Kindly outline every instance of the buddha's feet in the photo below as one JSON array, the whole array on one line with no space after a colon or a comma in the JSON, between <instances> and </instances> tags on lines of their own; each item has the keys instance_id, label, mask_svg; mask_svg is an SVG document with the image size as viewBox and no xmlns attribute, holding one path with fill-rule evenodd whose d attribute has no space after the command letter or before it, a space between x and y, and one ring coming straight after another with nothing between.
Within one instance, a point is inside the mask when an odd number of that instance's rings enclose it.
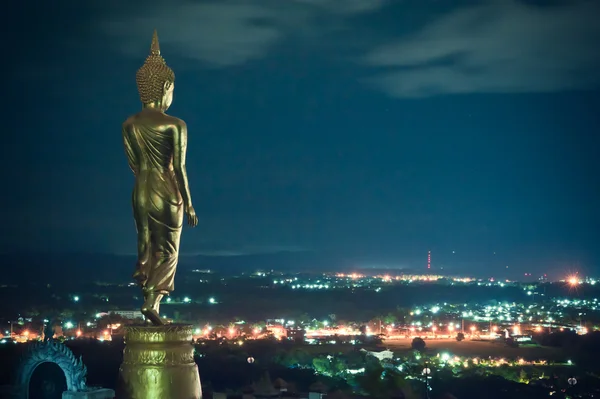
<instances>
[{"instance_id":1,"label":"buddha's feet","mask_svg":"<svg viewBox=\"0 0 600 399\"><path fill-rule=\"evenodd\" d=\"M153 291L145 292L145 301L141 309L142 314L145 316L146 320L148 320L154 325L164 325L164 323L161 319L159 314L159 310L160 302L163 296L163 294Z\"/></svg>"},{"instance_id":2,"label":"buddha's feet","mask_svg":"<svg viewBox=\"0 0 600 399\"><path fill-rule=\"evenodd\" d=\"M142 307L141 310L142 313L146 319L148 321L154 325L156 326L160 326L165 324L161 319L158 313L153 309L149 309L145 307Z\"/></svg>"}]
</instances>

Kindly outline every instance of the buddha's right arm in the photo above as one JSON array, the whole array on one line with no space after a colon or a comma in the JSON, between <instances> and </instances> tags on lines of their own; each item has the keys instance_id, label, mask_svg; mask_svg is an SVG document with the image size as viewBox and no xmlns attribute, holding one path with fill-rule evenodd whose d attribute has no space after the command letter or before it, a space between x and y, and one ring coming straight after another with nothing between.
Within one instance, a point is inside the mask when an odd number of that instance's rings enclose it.
<instances>
[{"instance_id":1,"label":"buddha's right arm","mask_svg":"<svg viewBox=\"0 0 600 399\"><path fill-rule=\"evenodd\" d=\"M180 121L178 125L175 126L173 138L174 138L174 148L173 165L178 185L185 207L188 208L192 206L191 196L188 181L186 168L185 164L186 160L187 144L187 127L184 121Z\"/></svg>"},{"instance_id":2,"label":"buddha's right arm","mask_svg":"<svg viewBox=\"0 0 600 399\"><path fill-rule=\"evenodd\" d=\"M135 158L135 153L132 148L130 143L128 131L124 125L122 131L122 135L124 143L124 146L129 167L136 176L137 174L137 162Z\"/></svg>"}]
</instances>

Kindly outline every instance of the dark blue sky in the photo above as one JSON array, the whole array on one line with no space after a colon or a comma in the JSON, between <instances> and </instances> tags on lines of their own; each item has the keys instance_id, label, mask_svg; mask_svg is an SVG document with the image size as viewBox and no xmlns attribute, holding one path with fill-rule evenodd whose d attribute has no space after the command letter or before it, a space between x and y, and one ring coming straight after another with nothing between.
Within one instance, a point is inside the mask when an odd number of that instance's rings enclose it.
<instances>
[{"instance_id":1,"label":"dark blue sky","mask_svg":"<svg viewBox=\"0 0 600 399\"><path fill-rule=\"evenodd\" d=\"M175 98L170 113L187 121L189 132L188 171L194 204L201 220L198 229L184 231L182 252L223 254L310 249L373 264L422 266L428 249L447 267L463 264L522 267L536 272L551 267L598 269L600 212L598 137L600 122L600 29L593 15L600 15L600 5L593 1L446 1L306 0L129 2L127 7L116 1L87 6L65 0L34 12L15 9L11 38L3 42L13 68L8 84L10 91L6 132L3 209L5 249L135 253L135 234L129 202L133 180L122 147L120 123L139 108L134 75L148 53L153 27L158 29L163 56L176 73Z\"/></svg>"}]
</instances>

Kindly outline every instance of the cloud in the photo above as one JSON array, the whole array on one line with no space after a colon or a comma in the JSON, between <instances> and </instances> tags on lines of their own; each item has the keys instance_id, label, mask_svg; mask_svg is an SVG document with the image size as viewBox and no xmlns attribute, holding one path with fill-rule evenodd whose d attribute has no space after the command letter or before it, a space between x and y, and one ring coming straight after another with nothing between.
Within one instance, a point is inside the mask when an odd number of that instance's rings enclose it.
<instances>
[{"instance_id":1,"label":"cloud","mask_svg":"<svg viewBox=\"0 0 600 399\"><path fill-rule=\"evenodd\" d=\"M235 249L218 249L198 251L188 252L184 252L181 256L196 256L201 255L205 256L226 257L240 256L257 255L268 254L287 253L292 252L296 253L301 252L308 252L311 250L305 247L295 246L267 245L265 246L245 246Z\"/></svg>"},{"instance_id":2,"label":"cloud","mask_svg":"<svg viewBox=\"0 0 600 399\"><path fill-rule=\"evenodd\" d=\"M366 65L375 68L375 75L367 79L367 82L395 97L424 97L442 94L471 93L545 92L586 89L600 86L600 24L596 18L600 13L600 2L592 0L573 0L562 6L547 6L543 7L527 5L514 0L497 0L478 6L459 9L433 20L419 31L373 50L363 59Z\"/></svg>"},{"instance_id":3,"label":"cloud","mask_svg":"<svg viewBox=\"0 0 600 399\"><path fill-rule=\"evenodd\" d=\"M105 33L118 39L123 53L140 58L146 53L152 30L157 27L165 56L174 49L183 55L215 67L224 67L240 64L262 57L285 37L302 31L312 33L317 30L321 31L327 27L316 21L324 15L339 20L358 13L362 13L376 9L382 6L386 0L227 0L197 2L179 0L149 6L145 14L140 14L139 8L130 14L122 13L118 16L112 15L100 21L100 26Z\"/></svg>"},{"instance_id":4,"label":"cloud","mask_svg":"<svg viewBox=\"0 0 600 399\"><path fill-rule=\"evenodd\" d=\"M337 14L353 14L371 11L371 10L380 8L386 4L386 0L346 0L342 1L336 0L295 0L300 4L311 5L315 7L324 9Z\"/></svg>"}]
</instances>

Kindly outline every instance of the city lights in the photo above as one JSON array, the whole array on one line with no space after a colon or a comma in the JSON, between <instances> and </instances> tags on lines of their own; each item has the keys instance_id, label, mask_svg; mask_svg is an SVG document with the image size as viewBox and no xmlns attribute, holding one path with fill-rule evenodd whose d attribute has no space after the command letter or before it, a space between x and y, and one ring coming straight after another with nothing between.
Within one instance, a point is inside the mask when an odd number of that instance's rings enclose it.
<instances>
[{"instance_id":1,"label":"city lights","mask_svg":"<svg viewBox=\"0 0 600 399\"><path fill-rule=\"evenodd\" d=\"M392 299L391 290L404 286L444 284L462 287L470 286L482 291L489 287L491 293L498 292L502 286L518 294L513 299L503 295L502 300L490 299L478 301L465 299L455 300L449 295L441 300L430 300L399 307L394 310L374 309L370 319L353 321L351 313L322 312L318 315L283 312L265 320L215 317L212 321L205 318L214 312L197 312L195 305L176 308L180 305L193 303L218 304L216 297L223 298L223 306L234 306L227 294L214 290L214 297L167 297L161 316L168 322L193 324L193 339L198 348L208 348L207 341L215 341L215 345L231 345L252 353L251 341L267 339L320 346L319 350L331 351L328 358L332 362L339 354L333 345L355 345L359 347L371 340L393 352L395 347L410 348L413 340L418 337L425 341L427 349L424 353L410 353L410 362L422 365L423 361L435 376L442 367L453 370L469 368L532 367L550 364L569 365L566 359L559 363L542 359L533 361L516 347L539 345L547 334L563 331L569 331L582 335L595 331L594 312L600 312L599 299L583 297L579 291L577 297L569 297L563 289L563 297L550 296L538 283L522 283L503 280L422 276L397 276L390 274L374 276L351 274L328 274L296 275L260 272L260 290L275 289L278 295L305 290L301 295L308 297L311 291L321 290L316 295L327 296L326 290L351 290L362 295L370 295L374 292L388 293ZM124 326L138 321L131 321L142 316L138 310L116 310L90 307L86 314L80 311L95 301L81 300L78 296L66 295L73 308L65 312L67 319L57 319L56 337L65 340L83 338L109 342L123 336ZM42 339L45 326L37 325L28 320L11 323L1 342L24 342ZM471 350L493 346L500 349L507 344L518 349L503 354L506 358L484 355L485 349L474 357L451 355L453 345L459 345L461 354ZM398 352L390 360L395 368L404 374L411 368ZM592 284L593 280L573 275L561 282L566 286ZM360 365L353 364L346 374L362 374ZM225 307L224 315L231 311Z\"/></svg>"},{"instance_id":2,"label":"city lights","mask_svg":"<svg viewBox=\"0 0 600 399\"><path fill-rule=\"evenodd\" d=\"M576 276L572 276L567 279L568 283L573 286L577 285L581 282L579 280Z\"/></svg>"}]
</instances>

